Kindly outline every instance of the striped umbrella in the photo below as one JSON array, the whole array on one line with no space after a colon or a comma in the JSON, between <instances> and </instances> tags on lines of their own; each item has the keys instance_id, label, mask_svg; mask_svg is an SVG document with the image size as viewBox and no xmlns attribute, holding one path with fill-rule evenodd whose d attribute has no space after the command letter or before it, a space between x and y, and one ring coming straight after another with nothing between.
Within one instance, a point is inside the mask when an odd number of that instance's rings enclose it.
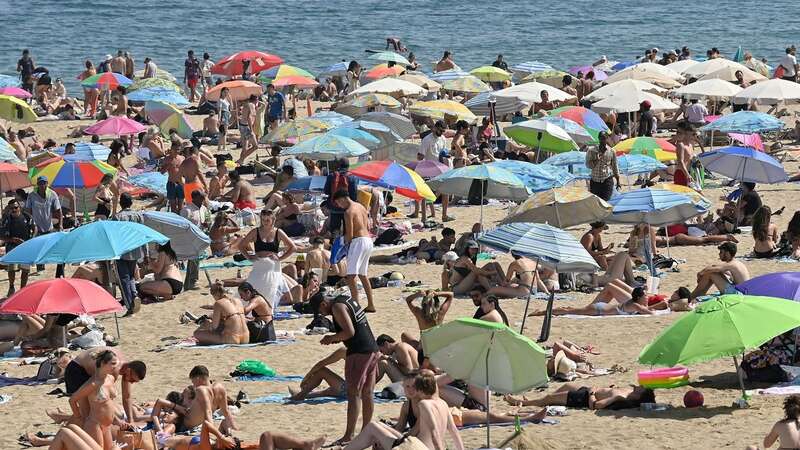
<instances>
[{"instance_id":1,"label":"striped umbrella","mask_svg":"<svg viewBox=\"0 0 800 450\"><path fill-rule=\"evenodd\" d=\"M128 87L129 94L133 94L133 92L144 89L157 88L169 89L178 93L182 93L182 88L172 81L161 78L148 78L144 79L138 79Z\"/></svg>"},{"instance_id":2,"label":"striped umbrella","mask_svg":"<svg viewBox=\"0 0 800 450\"><path fill-rule=\"evenodd\" d=\"M329 66L319 72L320 76L344 76L348 69L348 63L343 61Z\"/></svg>"},{"instance_id":3,"label":"striped umbrella","mask_svg":"<svg viewBox=\"0 0 800 450\"><path fill-rule=\"evenodd\" d=\"M353 119L352 117L339 113L332 111L321 111L309 116L309 118L319 120L328 124L333 127L352 121Z\"/></svg>"},{"instance_id":4,"label":"striped umbrella","mask_svg":"<svg viewBox=\"0 0 800 450\"><path fill-rule=\"evenodd\" d=\"M515 97L499 97L494 95L494 91L480 93L463 104L478 116L487 116L491 113L489 103L494 100L494 111L499 116L510 114L526 109L530 107L530 103L519 99Z\"/></svg>"},{"instance_id":5,"label":"striped umbrella","mask_svg":"<svg viewBox=\"0 0 800 450\"><path fill-rule=\"evenodd\" d=\"M396 193L412 199L420 200L424 199L433 202L436 198L431 189L417 173L410 169L399 164L389 161L376 161L365 163L350 171L350 174L378 186L394 190Z\"/></svg>"},{"instance_id":6,"label":"striped umbrella","mask_svg":"<svg viewBox=\"0 0 800 450\"><path fill-rule=\"evenodd\" d=\"M529 61L531 62L526 62L512 66L511 70L515 72L522 72L531 74L535 73L555 70L552 66L538 61Z\"/></svg>"},{"instance_id":7,"label":"striped umbrella","mask_svg":"<svg viewBox=\"0 0 800 450\"><path fill-rule=\"evenodd\" d=\"M442 83L442 89L458 92L473 93L478 93L490 91L493 89L475 76L469 76L461 78L446 81Z\"/></svg>"},{"instance_id":8,"label":"striped umbrella","mask_svg":"<svg viewBox=\"0 0 800 450\"><path fill-rule=\"evenodd\" d=\"M379 123L387 127L402 139L406 139L418 133L410 119L401 115L389 112L370 112L360 116L359 119L366 121Z\"/></svg>"},{"instance_id":9,"label":"striped umbrella","mask_svg":"<svg viewBox=\"0 0 800 450\"><path fill-rule=\"evenodd\" d=\"M325 135L330 136L335 136L344 137L353 140L370 149L376 148L381 144L381 140L368 132L358 128L354 128L338 127L326 132Z\"/></svg>"},{"instance_id":10,"label":"striped umbrella","mask_svg":"<svg viewBox=\"0 0 800 450\"><path fill-rule=\"evenodd\" d=\"M492 66L482 66L477 68L470 71L470 73L481 80L485 82L500 82L512 79L511 78L512 74L500 68Z\"/></svg>"},{"instance_id":11,"label":"striped umbrella","mask_svg":"<svg viewBox=\"0 0 800 450\"><path fill-rule=\"evenodd\" d=\"M575 179L589 179L591 176L591 170L585 165L586 157L586 153L579 151L571 151L554 155L545 160L542 164L565 168Z\"/></svg>"},{"instance_id":12,"label":"striped umbrella","mask_svg":"<svg viewBox=\"0 0 800 450\"><path fill-rule=\"evenodd\" d=\"M264 82L269 83L282 78L292 76L299 76L313 79L314 75L310 72L300 68L286 64L282 64L270 68L260 73L257 79Z\"/></svg>"},{"instance_id":13,"label":"striped umbrella","mask_svg":"<svg viewBox=\"0 0 800 450\"><path fill-rule=\"evenodd\" d=\"M389 51L383 51L371 55L369 58L370 59L382 61L393 62L407 66L411 64L405 57L395 52Z\"/></svg>"},{"instance_id":14,"label":"striped umbrella","mask_svg":"<svg viewBox=\"0 0 800 450\"><path fill-rule=\"evenodd\" d=\"M589 192L583 187L570 186L558 188L534 194L524 202L512 210L506 218L502 220L502 224L519 222L546 223L562 229L581 224L602 220L611 214L612 207L602 199Z\"/></svg>"},{"instance_id":15,"label":"striped umbrella","mask_svg":"<svg viewBox=\"0 0 800 450\"><path fill-rule=\"evenodd\" d=\"M145 104L144 109L145 112L152 122L157 124L161 131L162 135L169 136L170 130L174 130L181 137L185 139L189 139L193 137L194 130L185 114L175 106L166 103L154 101L150 101Z\"/></svg>"},{"instance_id":16,"label":"striped umbrella","mask_svg":"<svg viewBox=\"0 0 800 450\"><path fill-rule=\"evenodd\" d=\"M21 87L21 82L19 78L14 76L4 75L0 74L0 87Z\"/></svg>"},{"instance_id":17,"label":"striped umbrella","mask_svg":"<svg viewBox=\"0 0 800 450\"><path fill-rule=\"evenodd\" d=\"M29 178L35 181L38 177L43 176L47 178L50 187L59 188L90 188L98 186L102 178L107 174L116 174L117 169L104 162L98 160L90 161L67 161L60 158L54 161L52 159L30 169L29 172Z\"/></svg>"},{"instance_id":18,"label":"striped umbrella","mask_svg":"<svg viewBox=\"0 0 800 450\"><path fill-rule=\"evenodd\" d=\"M7 162L18 163L23 162L16 156L15 150L6 140L0 137L0 161Z\"/></svg>"},{"instance_id":19,"label":"striped umbrella","mask_svg":"<svg viewBox=\"0 0 800 450\"><path fill-rule=\"evenodd\" d=\"M154 77L145 79L144 77L145 71L144 69L139 70L134 72L134 78L138 81L146 80L151 79L160 79L169 81L175 83L177 80L175 76L168 71L157 67L156 72Z\"/></svg>"},{"instance_id":20,"label":"striped umbrella","mask_svg":"<svg viewBox=\"0 0 800 450\"><path fill-rule=\"evenodd\" d=\"M107 135L118 136L136 134L146 131L147 127L133 120L126 117L117 116L113 116L109 118L98 122L84 130L84 134L93 135Z\"/></svg>"},{"instance_id":21,"label":"striped umbrella","mask_svg":"<svg viewBox=\"0 0 800 450\"><path fill-rule=\"evenodd\" d=\"M52 150L57 154L62 156L65 160L88 161L97 160L106 161L111 151L110 148L100 144L85 142L74 143L75 149L74 154L65 154L65 145Z\"/></svg>"},{"instance_id":22,"label":"striped umbrella","mask_svg":"<svg viewBox=\"0 0 800 450\"><path fill-rule=\"evenodd\" d=\"M367 132L378 138L381 142L381 145L387 145L402 140L400 136L395 133L387 126L379 122L374 122L366 120L355 120L343 124L336 128L350 128L359 129Z\"/></svg>"},{"instance_id":23,"label":"striped umbrella","mask_svg":"<svg viewBox=\"0 0 800 450\"><path fill-rule=\"evenodd\" d=\"M128 100L132 102L142 102L155 101L172 104L179 106L189 106L189 101L180 92L166 87L149 87L139 89L133 92L128 95Z\"/></svg>"},{"instance_id":24,"label":"striped umbrella","mask_svg":"<svg viewBox=\"0 0 800 450\"><path fill-rule=\"evenodd\" d=\"M646 155L636 154L627 154L617 158L619 173L628 176L649 173L659 170L666 169L666 166L654 158Z\"/></svg>"},{"instance_id":25,"label":"striped umbrella","mask_svg":"<svg viewBox=\"0 0 800 450\"><path fill-rule=\"evenodd\" d=\"M589 109L579 106L563 106L550 111L548 115L563 117L573 121L583 126L596 139L600 132L609 132L610 129L600 115Z\"/></svg>"},{"instance_id":26,"label":"striped umbrella","mask_svg":"<svg viewBox=\"0 0 800 450\"><path fill-rule=\"evenodd\" d=\"M445 115L457 117L460 120L464 120L471 122L477 120L477 116L470 111L465 105L452 100L434 100L432 101L424 101L415 103L409 109L408 113L424 117L429 117L433 119L444 119Z\"/></svg>"},{"instance_id":27,"label":"striped umbrella","mask_svg":"<svg viewBox=\"0 0 800 450\"><path fill-rule=\"evenodd\" d=\"M301 136L313 133L318 133L326 131L334 127L328 123L318 119L305 118L288 121L280 125L261 139L266 142L287 142L291 139L295 139Z\"/></svg>"},{"instance_id":28,"label":"striped umbrella","mask_svg":"<svg viewBox=\"0 0 800 450\"><path fill-rule=\"evenodd\" d=\"M312 138L286 149L281 152L281 156L297 156L302 155L312 159L319 160L330 161L342 158L357 157L369 153L369 149L356 141L347 137L328 134Z\"/></svg>"},{"instance_id":29,"label":"striped umbrella","mask_svg":"<svg viewBox=\"0 0 800 450\"><path fill-rule=\"evenodd\" d=\"M371 93L359 96L352 100L349 104L356 107L367 108L382 106L393 108L397 108L401 106L401 103L389 95L376 93Z\"/></svg>"},{"instance_id":30,"label":"striped umbrella","mask_svg":"<svg viewBox=\"0 0 800 450\"><path fill-rule=\"evenodd\" d=\"M569 119L559 116L545 116L538 119L540 120L554 124L565 130L570 137L578 144L595 144L599 141L594 137L581 125Z\"/></svg>"},{"instance_id":31,"label":"striped umbrella","mask_svg":"<svg viewBox=\"0 0 800 450\"><path fill-rule=\"evenodd\" d=\"M563 186L574 181L574 177L564 169L562 168L545 164L533 164L525 161L507 160L498 160L488 164L489 166L504 169L516 175L526 186L532 192L539 192Z\"/></svg>"},{"instance_id":32,"label":"striped umbrella","mask_svg":"<svg viewBox=\"0 0 800 450\"><path fill-rule=\"evenodd\" d=\"M116 89L119 85L125 87L130 86L134 81L120 74L112 72L104 72L96 74L85 79L81 83L82 87L110 90Z\"/></svg>"},{"instance_id":33,"label":"striped umbrella","mask_svg":"<svg viewBox=\"0 0 800 450\"><path fill-rule=\"evenodd\" d=\"M643 136L643 137L630 138L620 142L613 148L618 155L627 154L637 154L649 156L663 162L676 159L676 147L667 140L662 138L656 138Z\"/></svg>"},{"instance_id":34,"label":"striped umbrella","mask_svg":"<svg viewBox=\"0 0 800 450\"><path fill-rule=\"evenodd\" d=\"M421 160L419 161L414 161L406 164L406 166L416 172L425 179L428 178L433 178L446 172L452 169L448 166L437 161L429 160Z\"/></svg>"},{"instance_id":35,"label":"striped umbrella","mask_svg":"<svg viewBox=\"0 0 800 450\"><path fill-rule=\"evenodd\" d=\"M685 195L691 198L693 202L703 209L710 209L712 203L697 191L687 186L679 185L672 183L660 183L653 187L656 189L660 189L674 192Z\"/></svg>"},{"instance_id":36,"label":"striped umbrella","mask_svg":"<svg viewBox=\"0 0 800 450\"><path fill-rule=\"evenodd\" d=\"M470 76L470 74L459 69L453 69L435 73L430 76L430 78L439 83L442 83L446 81Z\"/></svg>"}]
</instances>

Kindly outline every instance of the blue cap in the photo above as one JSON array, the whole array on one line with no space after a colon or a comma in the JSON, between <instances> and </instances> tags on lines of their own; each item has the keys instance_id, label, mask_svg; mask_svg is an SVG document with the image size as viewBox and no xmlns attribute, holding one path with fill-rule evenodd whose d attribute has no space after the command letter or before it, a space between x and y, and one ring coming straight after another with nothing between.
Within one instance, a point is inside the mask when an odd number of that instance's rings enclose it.
<instances>
[{"instance_id":1,"label":"blue cap","mask_svg":"<svg viewBox=\"0 0 800 450\"><path fill-rule=\"evenodd\" d=\"M37 183L44 181L44 182L48 182L48 178L45 176L39 176L37 179Z\"/></svg>"}]
</instances>

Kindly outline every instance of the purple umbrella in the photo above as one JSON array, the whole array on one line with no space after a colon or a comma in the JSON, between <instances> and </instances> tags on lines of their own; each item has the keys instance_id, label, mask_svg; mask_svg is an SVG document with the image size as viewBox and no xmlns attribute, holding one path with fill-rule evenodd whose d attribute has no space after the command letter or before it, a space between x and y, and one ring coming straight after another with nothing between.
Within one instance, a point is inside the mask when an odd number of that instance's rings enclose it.
<instances>
[{"instance_id":1,"label":"purple umbrella","mask_svg":"<svg viewBox=\"0 0 800 450\"><path fill-rule=\"evenodd\" d=\"M800 301L800 272L782 272L778 273L772 273L753 278L743 283L736 285L737 290L746 295L765 296Z\"/></svg>"},{"instance_id":2,"label":"purple umbrella","mask_svg":"<svg viewBox=\"0 0 800 450\"><path fill-rule=\"evenodd\" d=\"M421 177L426 179L435 177L450 170L450 167L437 161L427 160L423 160L419 161L415 161L407 164L406 166L418 173Z\"/></svg>"},{"instance_id":3,"label":"purple umbrella","mask_svg":"<svg viewBox=\"0 0 800 450\"><path fill-rule=\"evenodd\" d=\"M590 72L594 72L594 79L597 81L602 81L609 77L605 72L599 69L594 68L593 66L588 65L586 66L578 66L570 68L569 71L571 74L575 75L579 72L583 73L584 76Z\"/></svg>"}]
</instances>

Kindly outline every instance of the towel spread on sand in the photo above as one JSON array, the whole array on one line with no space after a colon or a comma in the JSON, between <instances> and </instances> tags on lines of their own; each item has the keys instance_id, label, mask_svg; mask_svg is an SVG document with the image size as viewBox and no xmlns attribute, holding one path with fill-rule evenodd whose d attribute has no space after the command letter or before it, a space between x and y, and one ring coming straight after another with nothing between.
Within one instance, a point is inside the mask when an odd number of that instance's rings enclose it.
<instances>
[{"instance_id":1,"label":"towel spread on sand","mask_svg":"<svg viewBox=\"0 0 800 450\"><path fill-rule=\"evenodd\" d=\"M252 399L248 402L251 404L298 404L302 403L309 404L322 404L347 402L346 398L323 397L317 398L311 398L298 402L289 401L289 395L281 393L276 394L272 394ZM375 403L392 403L405 401L404 398L393 399L391 400L378 397L378 393L377 391L374 399Z\"/></svg>"},{"instance_id":2,"label":"towel spread on sand","mask_svg":"<svg viewBox=\"0 0 800 450\"><path fill-rule=\"evenodd\" d=\"M526 425L530 424L537 425L556 425L560 423L559 419L546 418L538 422L528 421L521 421L521 424ZM459 427L459 430L473 429L480 428L485 428L487 424L478 424L466 425ZM515 422L504 422L500 423L491 423L491 427L502 427L513 426Z\"/></svg>"},{"instance_id":3,"label":"towel spread on sand","mask_svg":"<svg viewBox=\"0 0 800 450\"><path fill-rule=\"evenodd\" d=\"M192 338L188 338L183 340L169 343L161 345L150 351L153 352L161 352L172 349L180 348L203 349L208 349L212 350L230 348L247 348L271 345L286 345L294 343L296 339L290 338L279 338L275 341L258 343L238 344L197 345L196 339Z\"/></svg>"},{"instance_id":4,"label":"towel spread on sand","mask_svg":"<svg viewBox=\"0 0 800 450\"><path fill-rule=\"evenodd\" d=\"M303 380L304 376L290 375L276 375L272 376L264 375L247 375L243 376L238 376L234 378L235 381L244 382L298 382Z\"/></svg>"},{"instance_id":5,"label":"towel spread on sand","mask_svg":"<svg viewBox=\"0 0 800 450\"><path fill-rule=\"evenodd\" d=\"M46 381L41 381L37 380L33 377L27 378L11 377L0 375L0 387L5 387L19 385L25 385L29 386L46 384Z\"/></svg>"},{"instance_id":6,"label":"towel spread on sand","mask_svg":"<svg viewBox=\"0 0 800 450\"><path fill-rule=\"evenodd\" d=\"M655 312L651 315L643 314L627 315L606 315L600 316L578 315L564 315L558 316L562 318L581 319L596 319L619 318L640 318L653 317L665 315L669 314L673 311L667 310L660 310Z\"/></svg>"}]
</instances>

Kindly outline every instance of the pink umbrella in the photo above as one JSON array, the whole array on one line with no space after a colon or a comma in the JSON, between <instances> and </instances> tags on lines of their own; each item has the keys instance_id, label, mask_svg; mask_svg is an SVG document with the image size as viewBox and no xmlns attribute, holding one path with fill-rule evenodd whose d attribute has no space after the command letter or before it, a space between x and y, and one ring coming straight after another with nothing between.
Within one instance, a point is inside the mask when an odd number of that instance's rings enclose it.
<instances>
[{"instance_id":1,"label":"pink umbrella","mask_svg":"<svg viewBox=\"0 0 800 450\"><path fill-rule=\"evenodd\" d=\"M95 135L107 135L116 136L137 134L146 130L146 126L126 117L113 116L105 120L100 121L84 130L84 134Z\"/></svg>"},{"instance_id":2,"label":"pink umbrella","mask_svg":"<svg viewBox=\"0 0 800 450\"><path fill-rule=\"evenodd\" d=\"M569 73L576 75L581 72L584 76L590 72L594 72L594 77L595 81L602 81L608 78L608 75L602 70L596 68L592 66L577 66L569 69Z\"/></svg>"},{"instance_id":3,"label":"pink umbrella","mask_svg":"<svg viewBox=\"0 0 800 450\"><path fill-rule=\"evenodd\" d=\"M6 87L0 88L0 95L4 95L11 96L21 99L26 99L31 98L31 94L23 89L16 87L10 86Z\"/></svg>"},{"instance_id":4,"label":"pink umbrella","mask_svg":"<svg viewBox=\"0 0 800 450\"><path fill-rule=\"evenodd\" d=\"M433 178L450 170L450 167L437 161L427 160L409 162L406 166L419 174L422 178Z\"/></svg>"},{"instance_id":5,"label":"pink umbrella","mask_svg":"<svg viewBox=\"0 0 800 450\"><path fill-rule=\"evenodd\" d=\"M764 150L764 146L761 138L758 133L749 134L733 133L727 134L733 139L741 143L745 146L753 148L763 152Z\"/></svg>"}]
</instances>

